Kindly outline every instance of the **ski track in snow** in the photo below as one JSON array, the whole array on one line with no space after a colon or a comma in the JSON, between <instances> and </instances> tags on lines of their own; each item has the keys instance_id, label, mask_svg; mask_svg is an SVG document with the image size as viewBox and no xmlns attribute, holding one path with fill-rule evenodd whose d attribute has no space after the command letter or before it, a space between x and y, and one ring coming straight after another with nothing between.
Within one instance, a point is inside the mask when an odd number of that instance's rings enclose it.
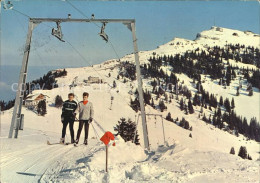
<instances>
[{"instance_id":1,"label":"ski track in snow","mask_svg":"<svg viewBox=\"0 0 260 183\"><path fill-rule=\"evenodd\" d=\"M81 150L88 150L89 148L88 146L86 147L79 145L77 148L72 145L61 145L59 144L51 146L46 144L42 145L39 145L36 147L29 150L24 149L13 153L8 153L1 157L1 172L3 181L4 183L6 178L7 180L13 182L11 177L15 177L14 183L18 176L22 182L32 182L30 183L39 182L44 182L45 177L50 177L46 183L50 181L52 176L54 176L63 170L67 168L67 166L65 166L66 162L70 160L74 160L75 154L79 154L75 157L81 157L85 155ZM95 146L94 140L96 143L96 139L91 139L90 147L91 145L93 150ZM9 172L10 169L13 172ZM12 174L16 174L15 176Z\"/></svg>"}]
</instances>

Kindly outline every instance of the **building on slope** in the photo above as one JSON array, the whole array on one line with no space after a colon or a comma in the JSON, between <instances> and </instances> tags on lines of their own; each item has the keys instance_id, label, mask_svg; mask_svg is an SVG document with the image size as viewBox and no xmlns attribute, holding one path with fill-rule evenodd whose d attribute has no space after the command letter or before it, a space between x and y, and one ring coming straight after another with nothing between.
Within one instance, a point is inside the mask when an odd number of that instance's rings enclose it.
<instances>
[{"instance_id":1,"label":"building on slope","mask_svg":"<svg viewBox=\"0 0 260 183\"><path fill-rule=\"evenodd\" d=\"M47 98L48 96L41 93L37 93L39 94L31 94L27 96L24 102L25 107L26 107L31 110L35 110L36 109L39 102L43 100L46 100L46 96Z\"/></svg>"}]
</instances>

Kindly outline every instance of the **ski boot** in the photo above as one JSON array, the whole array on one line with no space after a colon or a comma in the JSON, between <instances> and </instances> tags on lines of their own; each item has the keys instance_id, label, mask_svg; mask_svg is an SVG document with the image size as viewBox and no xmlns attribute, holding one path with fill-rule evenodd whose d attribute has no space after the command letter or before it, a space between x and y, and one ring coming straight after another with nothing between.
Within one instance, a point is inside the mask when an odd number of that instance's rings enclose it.
<instances>
[{"instance_id":1,"label":"ski boot","mask_svg":"<svg viewBox=\"0 0 260 183\"><path fill-rule=\"evenodd\" d=\"M85 138L84 145L88 145L88 140L86 139Z\"/></svg>"},{"instance_id":2,"label":"ski boot","mask_svg":"<svg viewBox=\"0 0 260 183\"><path fill-rule=\"evenodd\" d=\"M74 146L77 147L78 145L79 140L77 138L74 142Z\"/></svg>"},{"instance_id":3,"label":"ski boot","mask_svg":"<svg viewBox=\"0 0 260 183\"><path fill-rule=\"evenodd\" d=\"M65 138L61 138L60 140L60 144L65 144Z\"/></svg>"}]
</instances>

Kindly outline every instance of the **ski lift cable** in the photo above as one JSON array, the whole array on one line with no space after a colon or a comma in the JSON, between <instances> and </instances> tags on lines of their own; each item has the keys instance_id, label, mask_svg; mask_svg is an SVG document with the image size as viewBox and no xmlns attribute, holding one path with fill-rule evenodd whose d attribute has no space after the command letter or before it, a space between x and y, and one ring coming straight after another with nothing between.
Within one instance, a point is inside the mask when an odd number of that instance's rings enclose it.
<instances>
[{"instance_id":1,"label":"ski lift cable","mask_svg":"<svg viewBox=\"0 0 260 183\"><path fill-rule=\"evenodd\" d=\"M65 1L67 2L74 8L78 11L84 16L87 18L88 18L84 13L77 8L71 3L67 0ZM28 18L32 18L30 16L24 13L23 13L20 11L13 8L11 10L15 11L24 16ZM118 59L120 59L111 41L109 40L108 42L110 43L112 48L113 48L114 51L117 56ZM201 69L197 69L193 67L185 66L192 69L193 69L197 71L201 71ZM51 26L50 26L47 24L43 22L41 23L49 27L50 28L55 28ZM100 28L100 26L94 22L91 23L93 23Z\"/></svg>"},{"instance_id":2,"label":"ski lift cable","mask_svg":"<svg viewBox=\"0 0 260 183\"><path fill-rule=\"evenodd\" d=\"M88 19L90 18L86 15L79 9L68 0L65 0L65 2L66 2L76 10L82 15L86 18ZM100 28L102 27L97 24L98 23L93 22L91 23L95 24L95 25Z\"/></svg>"},{"instance_id":3,"label":"ski lift cable","mask_svg":"<svg viewBox=\"0 0 260 183\"><path fill-rule=\"evenodd\" d=\"M26 17L30 18L31 17L17 10L13 9L11 10L14 10L16 18L18 21L24 32L26 33L26 31L24 27L22 25L16 14L17 13L18 13ZM44 63L40 55L41 54L39 54L37 49L35 49L35 52L39 58L46 70L47 68L45 64L42 63ZM45 22L42 22L44 25L50 28L54 28L50 26L49 25L44 23ZM76 97L77 99L77 96Z\"/></svg>"},{"instance_id":4,"label":"ski lift cable","mask_svg":"<svg viewBox=\"0 0 260 183\"><path fill-rule=\"evenodd\" d=\"M39 53L37 49L34 50L36 54L39 58L40 61L45 69L45 70L49 70L48 69L46 65L44 61L43 63L43 60ZM13 13L15 14L16 18L18 21L24 32L26 33L26 31L23 25L22 25L20 20L17 15L17 12ZM76 101L79 102L77 95L75 95ZM49 27L50 27L47 23L46 25ZM26 14L25 16L27 16Z\"/></svg>"},{"instance_id":5,"label":"ski lift cable","mask_svg":"<svg viewBox=\"0 0 260 183\"><path fill-rule=\"evenodd\" d=\"M90 66L94 65L92 64L88 61L87 61L83 55L70 43L66 38L65 40L73 49L84 61L88 63L89 66L103 79L105 78L93 67ZM112 89L112 87L108 82L108 84Z\"/></svg>"},{"instance_id":6,"label":"ski lift cable","mask_svg":"<svg viewBox=\"0 0 260 183\"><path fill-rule=\"evenodd\" d=\"M88 62L90 67L104 80L104 77L93 67L90 66L93 64L90 64L78 50L67 40L66 41L79 55L85 62ZM11 10L14 10L22 15L27 17L30 18L30 16L26 15L26 14L14 9ZM43 25L44 25L50 28L54 28L52 27L47 24L43 22L42 21ZM108 84L110 83L107 83L110 88L109 92L112 97L111 91L111 88L114 88L110 85ZM124 98L120 93L119 95L125 100L125 96ZM39 53L37 54L41 61L41 58L39 54ZM126 104L130 106L127 101L124 102L128 103Z\"/></svg>"},{"instance_id":7,"label":"ski lift cable","mask_svg":"<svg viewBox=\"0 0 260 183\"><path fill-rule=\"evenodd\" d=\"M43 60L39 53L37 49L35 49L31 51L35 51L36 55L38 56L41 63L46 70L48 70L47 66L46 65L44 61L43 63ZM14 14L21 27L24 32L24 33L28 33L27 32L24 27L21 23L21 21L18 16L17 13L19 11L14 11ZM26 14L25 16L27 16Z\"/></svg>"},{"instance_id":8,"label":"ski lift cable","mask_svg":"<svg viewBox=\"0 0 260 183\"><path fill-rule=\"evenodd\" d=\"M67 3L80 13L80 14L89 19L89 17L78 8L74 5L68 0L65 0ZM118 60L120 60L120 58L113 44L110 40L109 38L108 41L114 52L117 57ZM102 26L100 26L96 23L94 22L90 22L93 23L97 26L97 27L102 28ZM126 71L128 75L130 74Z\"/></svg>"},{"instance_id":9,"label":"ski lift cable","mask_svg":"<svg viewBox=\"0 0 260 183\"><path fill-rule=\"evenodd\" d=\"M70 5L82 15L85 17L89 19L89 17L79 9L75 6L68 0L64 0ZM119 56L116 51L111 41L109 39L108 42L109 42L111 46L118 58L119 60ZM96 23L94 22L90 22L93 23L97 26L97 27L102 28L102 26L100 26Z\"/></svg>"},{"instance_id":10,"label":"ski lift cable","mask_svg":"<svg viewBox=\"0 0 260 183\"><path fill-rule=\"evenodd\" d=\"M18 10L13 8L14 9L10 9L30 19L31 17L28 15ZM45 24L44 25L49 27L50 28L56 28L54 27L53 27L44 22L41 22L41 24Z\"/></svg>"},{"instance_id":11,"label":"ski lift cable","mask_svg":"<svg viewBox=\"0 0 260 183\"><path fill-rule=\"evenodd\" d=\"M120 58L113 44L109 39L108 41L112 48L114 52L117 57L118 60L120 60ZM67 0L65 1L67 2L74 8L78 11L84 16L87 18L89 17L87 16L81 11L71 3ZM11 9L21 14L22 15L28 17L26 18L31 18L30 16L15 9ZM50 28L55 28L43 22L41 23L44 24L46 26ZM94 22L91 23L93 23L100 28L100 26ZM126 73L128 74L129 78L130 76L127 70L126 71Z\"/></svg>"},{"instance_id":12,"label":"ski lift cable","mask_svg":"<svg viewBox=\"0 0 260 183\"><path fill-rule=\"evenodd\" d=\"M89 65L101 78L105 79L104 78L94 67L91 67L92 63L91 65L80 52L67 40L63 39L79 54L79 55L86 63L87 61ZM31 18L30 16L17 10L13 9L11 10L14 10L22 15L27 17L30 18ZM129 107L131 105L126 101L125 97L118 93L123 99L123 102L124 100ZM42 21L43 25L44 25L50 28L54 28L43 22ZM113 44L109 41L111 44L111 46L113 46L113 50L115 51L116 54L116 52L114 48ZM107 83L111 90L111 88L114 88L110 85L109 84L109 83ZM38 55L40 58L39 54ZM110 94L111 96L111 91Z\"/></svg>"},{"instance_id":13,"label":"ski lift cable","mask_svg":"<svg viewBox=\"0 0 260 183\"><path fill-rule=\"evenodd\" d=\"M103 76L93 67L91 67L92 64L87 61L83 55L66 39L64 39L73 49L84 61L88 63L88 64L101 78L105 81ZM122 96L119 92L118 94L122 97L123 101L125 101L128 106L130 106L130 105L126 100L124 96ZM108 82L107 84L110 88L110 89L114 87L112 86L111 86ZM110 94L111 96L111 91Z\"/></svg>"},{"instance_id":14,"label":"ski lift cable","mask_svg":"<svg viewBox=\"0 0 260 183\"><path fill-rule=\"evenodd\" d=\"M20 11L13 8L12 10L28 18L32 18L31 17L24 13L20 12Z\"/></svg>"}]
</instances>

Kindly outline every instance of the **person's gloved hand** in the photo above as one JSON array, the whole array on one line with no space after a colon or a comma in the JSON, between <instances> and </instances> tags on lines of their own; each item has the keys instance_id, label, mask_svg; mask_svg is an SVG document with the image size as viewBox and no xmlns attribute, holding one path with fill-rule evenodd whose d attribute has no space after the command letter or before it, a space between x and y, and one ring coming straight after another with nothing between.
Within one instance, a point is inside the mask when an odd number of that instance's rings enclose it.
<instances>
[{"instance_id":1,"label":"person's gloved hand","mask_svg":"<svg viewBox=\"0 0 260 183\"><path fill-rule=\"evenodd\" d=\"M94 120L93 119L91 116L89 119L89 123L90 123Z\"/></svg>"},{"instance_id":2,"label":"person's gloved hand","mask_svg":"<svg viewBox=\"0 0 260 183\"><path fill-rule=\"evenodd\" d=\"M72 119L75 120L76 118L76 113L73 113Z\"/></svg>"},{"instance_id":3,"label":"person's gloved hand","mask_svg":"<svg viewBox=\"0 0 260 183\"><path fill-rule=\"evenodd\" d=\"M64 117L65 116L61 115L61 120L62 124L64 121Z\"/></svg>"}]
</instances>

